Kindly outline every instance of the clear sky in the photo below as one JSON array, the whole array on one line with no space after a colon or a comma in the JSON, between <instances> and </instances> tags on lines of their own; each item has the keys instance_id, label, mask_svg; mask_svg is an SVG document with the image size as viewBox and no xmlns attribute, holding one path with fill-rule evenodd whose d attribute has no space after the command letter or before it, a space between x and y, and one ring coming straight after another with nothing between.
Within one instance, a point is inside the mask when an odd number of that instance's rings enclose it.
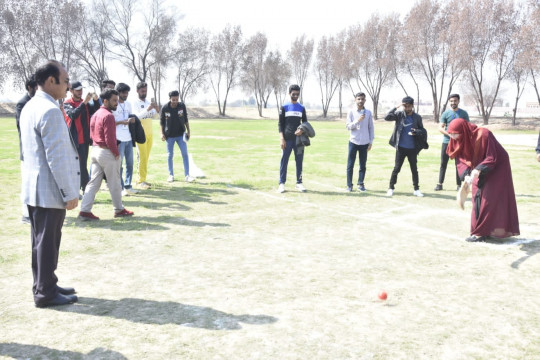
<instances>
[{"instance_id":1,"label":"clear sky","mask_svg":"<svg viewBox=\"0 0 540 360\"><path fill-rule=\"evenodd\" d=\"M393 12L405 15L417 0L382 0L368 1L358 0L354 1L350 0L311 1L305 0L277 0L265 2L243 0L221 1L191 1L174 2L180 12L186 14L180 26L193 26L206 28L213 32L218 32L228 24L241 25L245 36L249 37L259 31L265 33L269 39L271 48L277 47L282 50L288 49L292 40L298 35L304 33L309 37L317 39L324 35L330 35L335 34L351 25L365 22L373 12L377 12L383 15Z\"/></svg>"}]
</instances>

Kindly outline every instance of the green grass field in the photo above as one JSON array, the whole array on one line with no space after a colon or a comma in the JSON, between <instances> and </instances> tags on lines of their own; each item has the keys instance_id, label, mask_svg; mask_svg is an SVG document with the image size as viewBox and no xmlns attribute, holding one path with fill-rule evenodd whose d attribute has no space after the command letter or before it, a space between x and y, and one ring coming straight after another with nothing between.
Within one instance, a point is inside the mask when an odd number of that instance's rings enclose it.
<instances>
[{"instance_id":1,"label":"green grass field","mask_svg":"<svg viewBox=\"0 0 540 360\"><path fill-rule=\"evenodd\" d=\"M540 355L540 219L540 165L535 158L535 131L494 131L510 154L521 228L520 237L473 244L464 242L470 226L470 200L464 212L457 208L452 166L447 172L444 192L433 192L438 176L441 137L433 124L428 124L430 149L419 154L420 186L425 198L412 197L412 181L407 162L403 165L393 198L384 197L394 162L395 150L388 145L392 124L376 121L376 139L369 155L366 180L367 193L344 192L348 135L342 122L313 122L317 134L304 157L304 182L308 193L294 191L294 157L290 159L287 193L277 194L280 152L276 120L191 120L192 136L188 149L206 177L191 183L167 183L166 144L160 140L158 122L154 122L154 144L150 158L148 179L154 187L124 199L125 206L136 213L132 219L114 219L109 192L99 191L93 211L102 220L90 223L77 220L78 209L68 213L64 227L58 271L59 285L77 287L79 303L58 308L38 309L33 306L29 226L21 224L20 182L17 133L13 119L0 119L0 187L2 226L0 237L0 359L472 359L538 359ZM175 174L182 174L181 156L176 148ZM381 289L389 293L386 302L376 298Z\"/></svg>"}]
</instances>

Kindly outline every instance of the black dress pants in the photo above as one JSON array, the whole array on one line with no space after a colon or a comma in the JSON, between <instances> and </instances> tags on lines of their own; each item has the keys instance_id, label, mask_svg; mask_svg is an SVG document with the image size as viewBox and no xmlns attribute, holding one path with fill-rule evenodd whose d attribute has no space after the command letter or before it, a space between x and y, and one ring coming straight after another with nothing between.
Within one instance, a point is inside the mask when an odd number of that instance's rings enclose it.
<instances>
[{"instance_id":1,"label":"black dress pants","mask_svg":"<svg viewBox=\"0 0 540 360\"><path fill-rule=\"evenodd\" d=\"M57 267L61 237L61 232L66 213L66 209L60 209L36 207L28 205L29 214L31 225L32 257L33 287L34 301L37 305L46 303L52 299L58 294L57 283L58 280L55 273Z\"/></svg>"},{"instance_id":2,"label":"black dress pants","mask_svg":"<svg viewBox=\"0 0 540 360\"><path fill-rule=\"evenodd\" d=\"M411 171L414 190L419 190L419 180L417 166L417 160L418 150L414 149L409 149L398 146L396 149L395 164L391 177L389 185L389 189L394 189L394 185L395 185L397 181L397 177L400 171L404 161L407 157Z\"/></svg>"}]
</instances>

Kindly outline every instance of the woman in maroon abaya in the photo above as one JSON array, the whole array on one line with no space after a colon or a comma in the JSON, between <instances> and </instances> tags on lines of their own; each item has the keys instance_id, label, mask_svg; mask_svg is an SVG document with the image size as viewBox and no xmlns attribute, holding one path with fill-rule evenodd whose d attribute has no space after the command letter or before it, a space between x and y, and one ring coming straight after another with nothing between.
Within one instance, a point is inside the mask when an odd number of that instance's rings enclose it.
<instances>
[{"instance_id":1,"label":"woman in maroon abaya","mask_svg":"<svg viewBox=\"0 0 540 360\"><path fill-rule=\"evenodd\" d=\"M450 124L448 130L451 139L447 151L450 158L458 158L458 168L459 174L463 179L467 174L472 180L472 197L473 207L471 217L471 236L465 239L470 242L484 241L489 237L504 238L520 234L517 209L509 158L508 154L488 129L479 127L462 119L455 119Z\"/></svg>"}]
</instances>

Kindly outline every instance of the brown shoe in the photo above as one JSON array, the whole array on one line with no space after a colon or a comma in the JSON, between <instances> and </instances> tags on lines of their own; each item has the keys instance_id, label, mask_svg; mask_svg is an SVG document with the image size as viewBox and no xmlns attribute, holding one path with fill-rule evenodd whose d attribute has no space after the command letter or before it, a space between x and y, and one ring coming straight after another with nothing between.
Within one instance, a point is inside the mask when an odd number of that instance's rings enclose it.
<instances>
[{"instance_id":1,"label":"brown shoe","mask_svg":"<svg viewBox=\"0 0 540 360\"><path fill-rule=\"evenodd\" d=\"M124 208L124 209L120 211L115 213L114 215L115 219L117 217L122 217L133 216L134 214L134 212L128 210Z\"/></svg>"}]
</instances>

